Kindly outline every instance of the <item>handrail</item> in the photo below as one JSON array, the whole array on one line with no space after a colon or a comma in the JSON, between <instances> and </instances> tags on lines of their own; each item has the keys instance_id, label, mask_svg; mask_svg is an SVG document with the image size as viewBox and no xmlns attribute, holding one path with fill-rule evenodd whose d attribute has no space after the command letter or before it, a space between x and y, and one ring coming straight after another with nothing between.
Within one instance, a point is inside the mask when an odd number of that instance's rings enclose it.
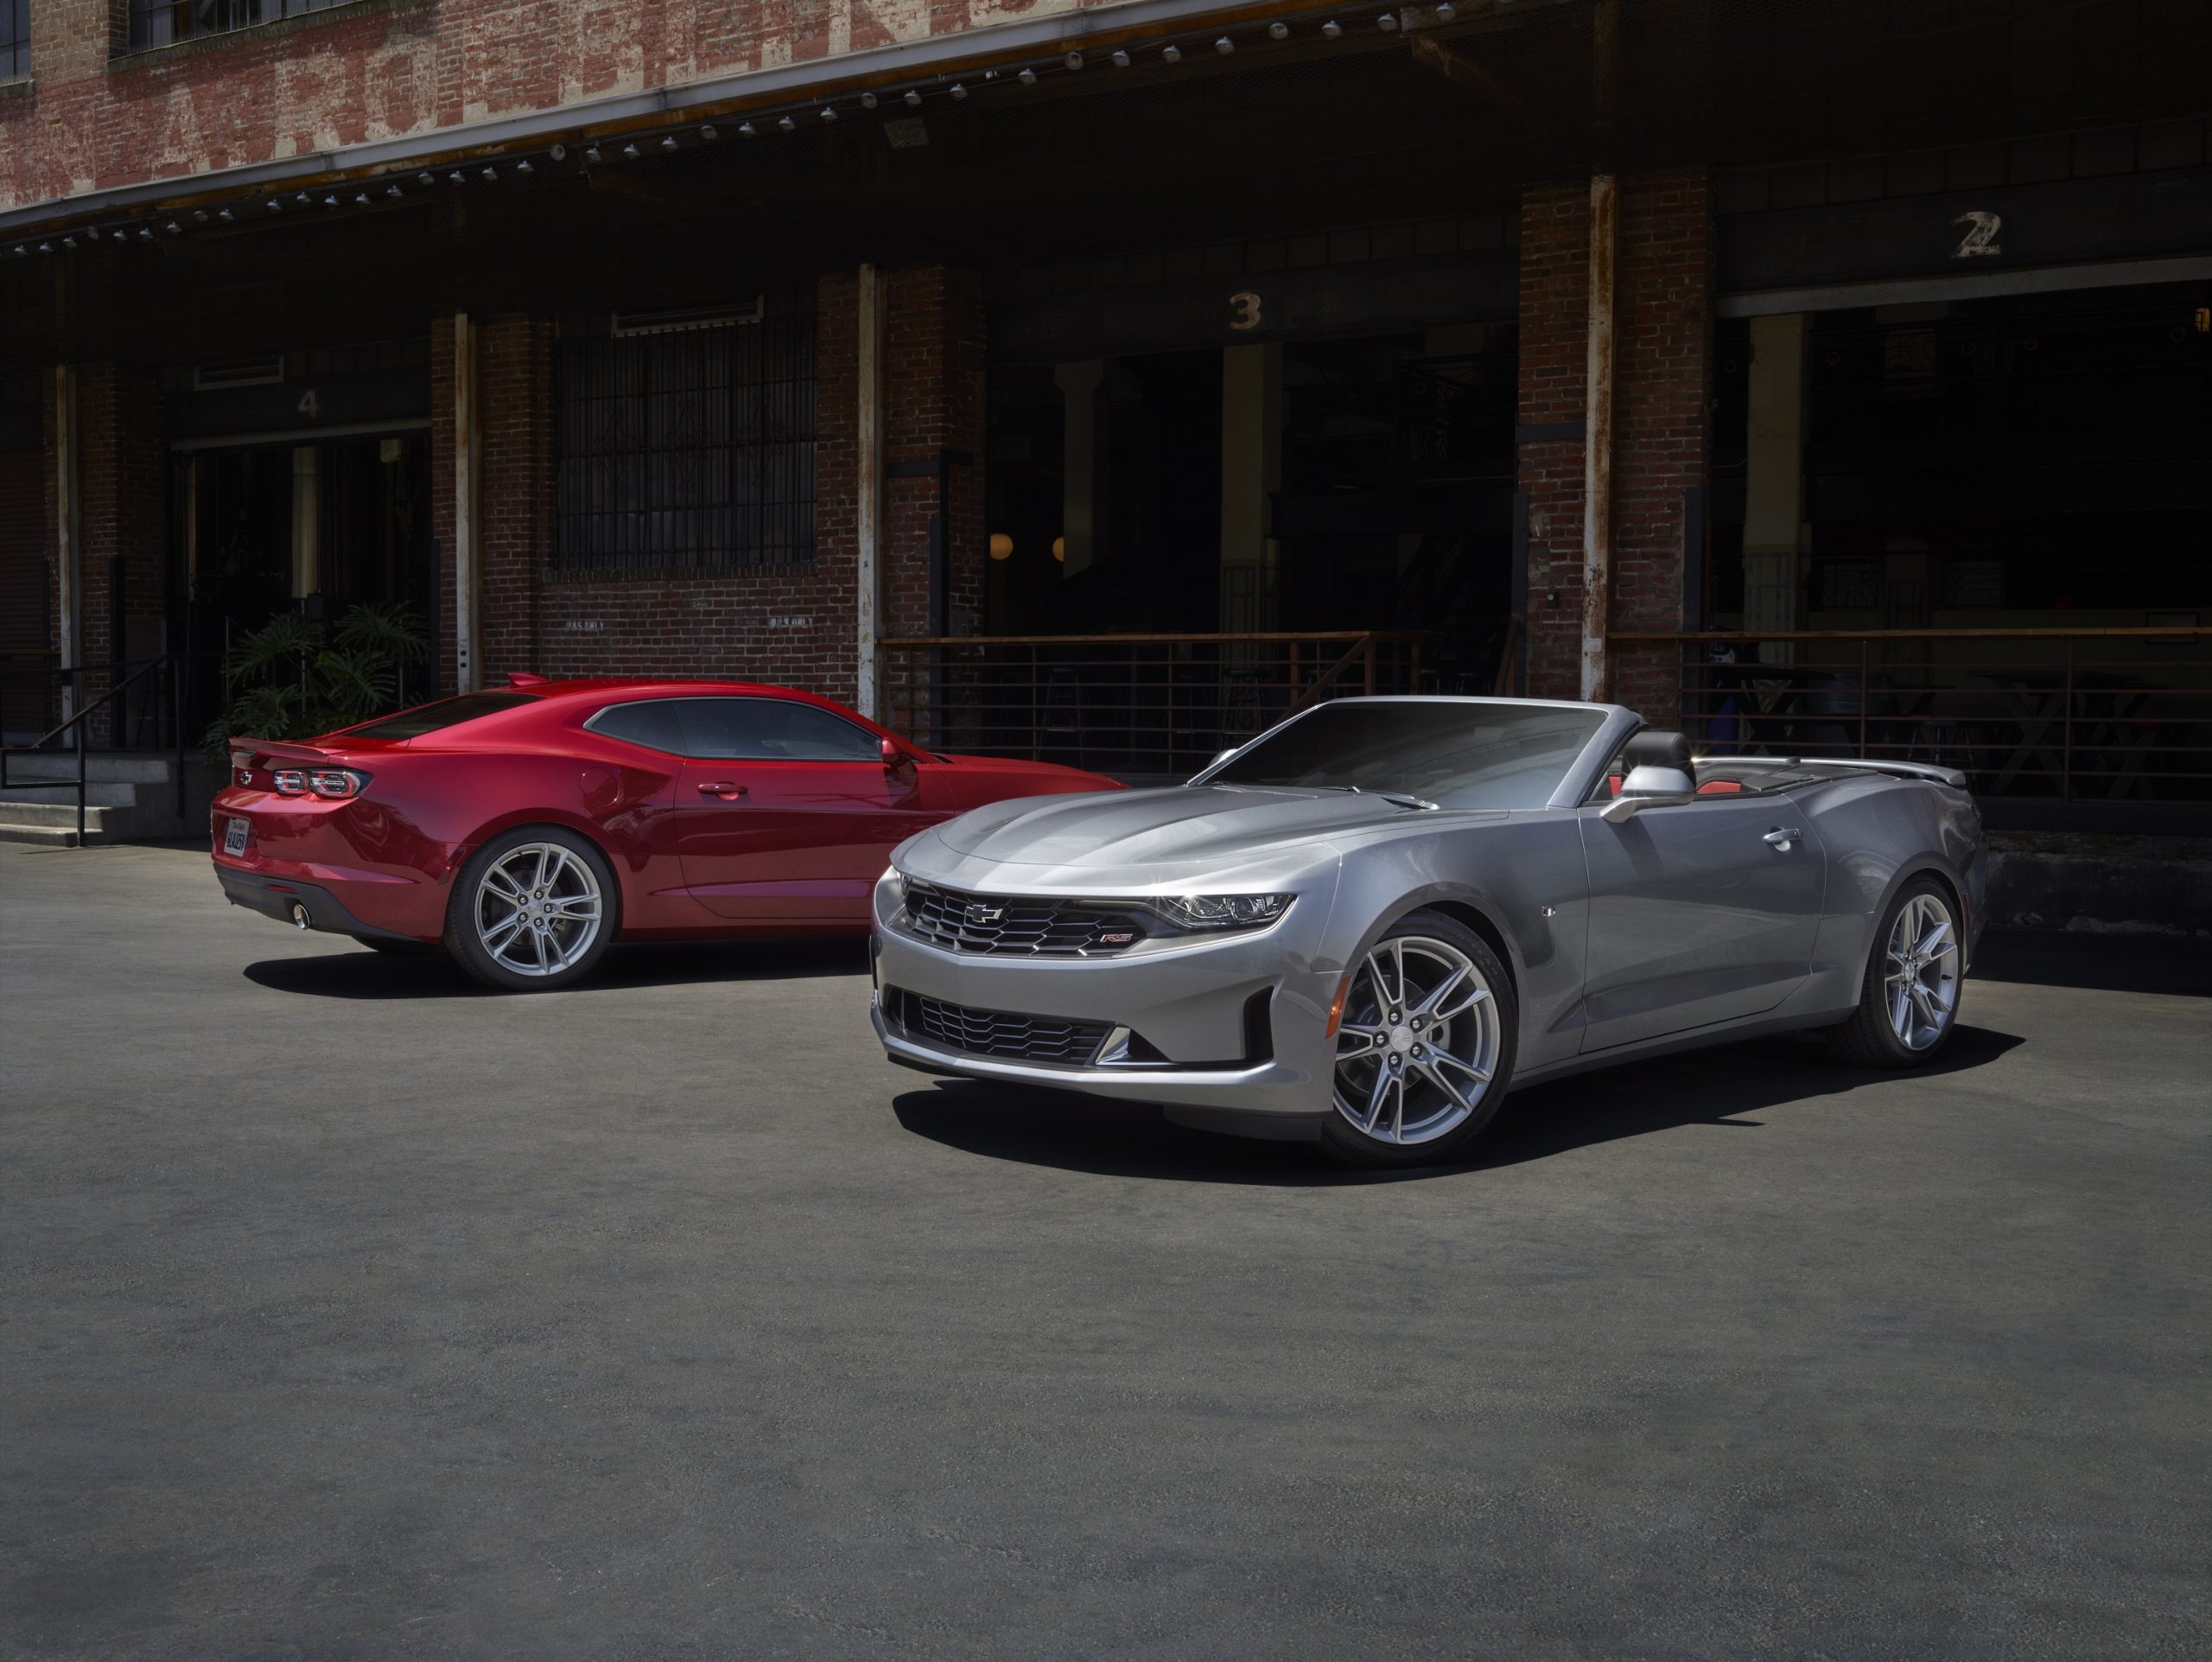
<instances>
[{"instance_id":1,"label":"handrail","mask_svg":"<svg viewBox=\"0 0 2212 1662\"><path fill-rule=\"evenodd\" d=\"M40 754L49 742L83 723L138 681L174 662L175 654L166 654L147 662L119 681L115 681L99 697L79 710L27 746L0 746L0 789L69 788L73 782L77 794L76 848L86 846L88 794L88 748L84 732L77 732L73 748L77 764L75 780L11 781L8 776L8 760L11 755ZM175 781L179 816L182 815L184 799L183 764L182 678L181 674L172 679L174 736L177 752ZM121 667L118 665L74 665L49 672L58 676L81 675L88 669Z\"/></svg>"},{"instance_id":2,"label":"handrail","mask_svg":"<svg viewBox=\"0 0 2212 1662\"><path fill-rule=\"evenodd\" d=\"M1426 640L1421 633L1409 631L1328 630L1306 632L1130 633L1088 634L1027 634L945 636L879 636L878 646L898 648L1027 645L1046 646L1225 644L1372 640L1409 643Z\"/></svg>"},{"instance_id":3,"label":"handrail","mask_svg":"<svg viewBox=\"0 0 2212 1662\"><path fill-rule=\"evenodd\" d=\"M1998 639L2078 639L2097 637L2142 637L2212 636L2212 626L2148 625L2141 626L2095 626L2075 628L1929 628L1821 630L1707 630L1611 632L1605 637L1609 642L1772 641Z\"/></svg>"}]
</instances>

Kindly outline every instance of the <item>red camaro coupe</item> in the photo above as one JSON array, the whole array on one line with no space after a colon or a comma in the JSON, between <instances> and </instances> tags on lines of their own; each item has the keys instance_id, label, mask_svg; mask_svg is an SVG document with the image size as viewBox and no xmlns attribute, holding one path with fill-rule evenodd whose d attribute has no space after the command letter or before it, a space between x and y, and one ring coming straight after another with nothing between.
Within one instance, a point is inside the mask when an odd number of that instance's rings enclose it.
<instances>
[{"instance_id":1,"label":"red camaro coupe","mask_svg":"<svg viewBox=\"0 0 2212 1662\"><path fill-rule=\"evenodd\" d=\"M830 700L787 688L736 683L604 679L553 682L517 674L509 688L456 696L306 742L232 740L230 784L213 802L213 863L228 900L301 927L347 934L383 951L439 942L478 980L509 990L563 987L586 975L611 941L867 931L871 890L894 845L928 825L1007 797L1120 789L1111 779L1053 764L930 754Z\"/></svg>"}]
</instances>

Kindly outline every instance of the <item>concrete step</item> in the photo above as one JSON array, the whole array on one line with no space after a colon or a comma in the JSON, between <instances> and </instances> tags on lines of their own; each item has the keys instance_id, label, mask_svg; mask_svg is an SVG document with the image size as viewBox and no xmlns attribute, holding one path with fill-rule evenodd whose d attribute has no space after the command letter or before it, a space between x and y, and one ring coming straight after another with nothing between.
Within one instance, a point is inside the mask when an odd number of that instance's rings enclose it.
<instances>
[{"instance_id":1,"label":"concrete step","mask_svg":"<svg viewBox=\"0 0 2212 1662\"><path fill-rule=\"evenodd\" d=\"M73 800L65 815L30 815L31 810L22 804L0 805L0 842L65 848L79 846ZM86 818L85 847L129 839L113 817L130 814L132 810L107 807L88 807Z\"/></svg>"},{"instance_id":2,"label":"concrete step","mask_svg":"<svg viewBox=\"0 0 2212 1662\"><path fill-rule=\"evenodd\" d=\"M67 804L73 817L76 793L73 778L34 787L11 784L7 789L0 789L0 810L19 805L49 805ZM92 806L126 807L137 806L140 786L132 783L87 782L86 802Z\"/></svg>"},{"instance_id":3,"label":"concrete step","mask_svg":"<svg viewBox=\"0 0 2212 1662\"><path fill-rule=\"evenodd\" d=\"M86 756L87 780L107 783L172 784L175 777L175 759L173 754L136 752L111 753L96 751ZM7 757L9 780L76 779L77 758L67 750L32 753L17 752Z\"/></svg>"}]
</instances>

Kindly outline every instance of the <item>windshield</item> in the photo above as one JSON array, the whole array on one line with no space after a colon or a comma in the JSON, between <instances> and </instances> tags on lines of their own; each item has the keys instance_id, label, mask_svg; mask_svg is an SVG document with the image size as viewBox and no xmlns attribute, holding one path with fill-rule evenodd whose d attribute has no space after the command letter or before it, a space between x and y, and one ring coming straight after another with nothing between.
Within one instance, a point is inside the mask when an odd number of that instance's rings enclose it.
<instances>
[{"instance_id":1,"label":"windshield","mask_svg":"<svg viewBox=\"0 0 2212 1662\"><path fill-rule=\"evenodd\" d=\"M535 695L505 691L486 691L451 697L344 730L348 736L367 739L393 741L410 739L535 701Z\"/></svg>"},{"instance_id":2,"label":"windshield","mask_svg":"<svg viewBox=\"0 0 2212 1662\"><path fill-rule=\"evenodd\" d=\"M1210 778L1210 783L1394 792L1414 794L1448 809L1522 809L1546 806L1577 756L1600 729L1601 711L1528 704L1345 701L1329 704L1271 732Z\"/></svg>"}]
</instances>

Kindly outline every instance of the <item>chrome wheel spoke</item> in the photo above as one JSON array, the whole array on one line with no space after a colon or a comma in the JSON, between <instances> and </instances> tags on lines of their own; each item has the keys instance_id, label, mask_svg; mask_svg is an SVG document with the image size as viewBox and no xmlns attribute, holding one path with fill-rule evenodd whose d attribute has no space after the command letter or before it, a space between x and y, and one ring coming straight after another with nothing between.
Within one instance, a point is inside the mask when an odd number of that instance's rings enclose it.
<instances>
[{"instance_id":1,"label":"chrome wheel spoke","mask_svg":"<svg viewBox=\"0 0 2212 1662\"><path fill-rule=\"evenodd\" d=\"M600 882L590 865L563 845L550 843L525 844L510 850L482 875L476 894L476 926L480 943L493 959L514 973L534 977L554 975L571 966L593 946L602 922L604 901Z\"/></svg>"},{"instance_id":2,"label":"chrome wheel spoke","mask_svg":"<svg viewBox=\"0 0 2212 1662\"><path fill-rule=\"evenodd\" d=\"M1500 1041L1498 1005L1481 971L1458 946L1431 938L1407 934L1379 944L1358 961L1345 1005L1357 1018L1339 1023L1336 1054L1335 1099L1338 1112L1361 1134L1391 1145L1415 1145L1444 1137L1479 1111L1498 1059Z\"/></svg>"}]
</instances>

